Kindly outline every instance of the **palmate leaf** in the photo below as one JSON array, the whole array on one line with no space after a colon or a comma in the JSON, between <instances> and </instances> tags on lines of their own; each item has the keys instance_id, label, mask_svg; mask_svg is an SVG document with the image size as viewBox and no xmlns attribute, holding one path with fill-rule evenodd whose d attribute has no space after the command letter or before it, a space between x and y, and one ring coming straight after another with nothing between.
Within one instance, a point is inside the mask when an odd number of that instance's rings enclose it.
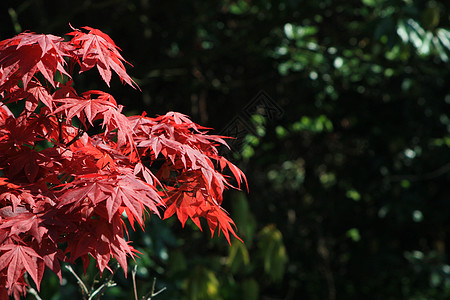
<instances>
[{"instance_id":1,"label":"palmate leaf","mask_svg":"<svg viewBox=\"0 0 450 300\"><path fill-rule=\"evenodd\" d=\"M119 52L119 49L108 35L97 29L86 26L81 28L88 31L87 33L72 27L74 31L67 34L73 37L70 42L75 48L73 52L79 59L81 63L81 68L80 73L89 70L95 66L97 66L99 73L109 87L112 73L111 70L114 70L122 81L124 81L135 89L137 85L126 72L125 68L122 62L126 62Z\"/></svg>"},{"instance_id":2,"label":"palmate leaf","mask_svg":"<svg viewBox=\"0 0 450 300\"><path fill-rule=\"evenodd\" d=\"M95 120L103 120L102 125L105 130L104 134L106 135L117 128L117 146L127 145L129 152L133 153L134 147L134 141L132 136L133 132L130 122L126 116L121 113L122 106L118 105L113 96L104 92L96 90L91 90L82 94L82 97L74 97L57 99L53 100L63 104L53 111L53 116L64 111L67 121L69 121L76 117L87 127L86 120L92 127Z\"/></svg>"},{"instance_id":3,"label":"palmate leaf","mask_svg":"<svg viewBox=\"0 0 450 300\"><path fill-rule=\"evenodd\" d=\"M236 233L233 228L234 224L220 206L223 198L222 194L226 188L232 186L222 172L228 167L237 182L239 188L242 181L247 184L245 176L241 170L224 158L218 155L216 145L227 145L221 137L206 134L205 128L193 122L185 115L171 111L165 115L154 118L150 118L143 116L129 118L134 130L137 149L143 155L149 155L155 160L162 156L166 161L155 175L164 182L167 196L163 198L167 208L164 214L164 219L176 214L183 226L189 217L201 229L199 218L203 217L207 219L213 233L218 226L219 232L223 232L228 241L230 233L237 237Z\"/></svg>"},{"instance_id":4,"label":"palmate leaf","mask_svg":"<svg viewBox=\"0 0 450 300\"><path fill-rule=\"evenodd\" d=\"M70 261L74 263L77 258L82 258L85 270L89 262L89 254L95 258L100 271L103 272L105 268L109 269L108 263L113 256L117 260L124 270L127 270L127 256L133 256L135 251L123 237L123 223L118 214L109 223L100 218L87 220L79 225L82 230L69 235L71 242L66 251L71 253Z\"/></svg>"},{"instance_id":5,"label":"palmate leaf","mask_svg":"<svg viewBox=\"0 0 450 300\"><path fill-rule=\"evenodd\" d=\"M44 235L48 230L44 227L39 225L42 221L37 215L27 211L16 215L12 218L7 218L5 222L0 226L0 229L9 229L9 235L18 235L21 233L28 233L34 237L38 243L41 243Z\"/></svg>"},{"instance_id":6,"label":"palmate leaf","mask_svg":"<svg viewBox=\"0 0 450 300\"><path fill-rule=\"evenodd\" d=\"M106 97L92 98L89 96L93 93L86 93L82 95L84 97L79 97L56 99L56 101L64 104L60 106L52 113L57 114L63 111L68 121L77 116L84 124L87 119L87 122L93 126L93 121L99 118L101 118L101 114L108 110L110 108L117 109L117 105L116 102L108 101L112 98Z\"/></svg>"},{"instance_id":7,"label":"palmate leaf","mask_svg":"<svg viewBox=\"0 0 450 300\"><path fill-rule=\"evenodd\" d=\"M7 95L8 100L4 102L7 103L6 104L23 100L25 100L25 107L28 112L33 112L38 106L40 102L44 104L51 112L55 105L52 97L47 88L43 87L39 82L35 80L31 80L28 84L27 89L17 87L13 90Z\"/></svg>"},{"instance_id":8,"label":"palmate leaf","mask_svg":"<svg viewBox=\"0 0 450 300\"><path fill-rule=\"evenodd\" d=\"M9 80L21 79L25 90L28 84L35 74L35 73L40 72L54 88L55 86L54 75L57 70L62 74L71 77L64 68L65 62L64 57L68 56L66 46L63 38L52 35L38 34L26 32L20 34L13 38L0 42L0 64L2 72L2 76L0 79L0 86L5 84ZM20 77L14 77L15 73Z\"/></svg>"},{"instance_id":9,"label":"palmate leaf","mask_svg":"<svg viewBox=\"0 0 450 300\"><path fill-rule=\"evenodd\" d=\"M200 221L200 218L206 218L212 235L218 227L218 233L222 232L230 244L230 233L238 239L242 241L235 232L235 224L225 211L220 206L217 200L211 196L215 194L206 187L203 176L196 177L190 176L191 179L177 188L169 188L168 197L164 199L167 206L164 215L164 220L175 214L184 227L186 221L189 218L196 224L198 228L202 229Z\"/></svg>"},{"instance_id":10,"label":"palmate leaf","mask_svg":"<svg viewBox=\"0 0 450 300\"><path fill-rule=\"evenodd\" d=\"M153 213L159 215L158 206L162 205L161 199L157 192L155 187L144 182L131 174L126 175L106 176L93 178L89 176L76 180L67 185L68 189L60 196L59 208L66 205L71 205L73 208L80 205L86 200L90 202L92 206L96 206L103 202L106 207L107 213L107 218L110 222L116 213L117 214L121 206L126 206L136 220L143 226L143 217L144 207L148 209Z\"/></svg>"},{"instance_id":11,"label":"palmate leaf","mask_svg":"<svg viewBox=\"0 0 450 300\"><path fill-rule=\"evenodd\" d=\"M0 251L3 252L0 258L0 272L7 267L7 271L8 281L6 287L11 287L13 283L17 281L23 274L26 270L28 272L38 287L39 287L40 283L38 276L38 266L37 259L41 259L34 249L23 245L11 244L7 244L0 246Z\"/></svg>"},{"instance_id":12,"label":"palmate leaf","mask_svg":"<svg viewBox=\"0 0 450 300\"><path fill-rule=\"evenodd\" d=\"M233 186L228 179L235 177L238 189L245 176L238 168L219 155L217 147L226 144L222 137L207 134L208 129L191 121L188 116L173 111L153 119L144 115L127 117L112 95L98 90L91 90L80 94L74 88L73 82L65 67L72 73L76 64L81 65L80 73L95 67L109 87L113 70L126 83L136 88L136 84L126 72L120 50L109 36L97 29L83 26L83 30L73 29L69 41L52 35L24 33L0 43L0 284L0 299L7 298L4 291L18 299L26 292L25 272L29 273L38 287L46 266L61 278L60 261L73 262L80 257L86 269L90 255L96 260L100 272L107 268L111 258L115 258L126 271L128 256L134 256L135 251L124 238L124 218L128 219L133 228L136 220L143 229L146 212L159 216L165 207L164 219L176 214L183 226L189 217L200 228L200 218L206 218L212 234L217 230L230 242L230 234L238 238L233 221L221 207L224 190ZM25 109L16 118L4 104L15 103L23 100ZM98 124L102 132L89 136L90 129ZM57 72L65 75L63 82L55 82ZM232 176L224 175L225 168Z\"/></svg>"}]
</instances>

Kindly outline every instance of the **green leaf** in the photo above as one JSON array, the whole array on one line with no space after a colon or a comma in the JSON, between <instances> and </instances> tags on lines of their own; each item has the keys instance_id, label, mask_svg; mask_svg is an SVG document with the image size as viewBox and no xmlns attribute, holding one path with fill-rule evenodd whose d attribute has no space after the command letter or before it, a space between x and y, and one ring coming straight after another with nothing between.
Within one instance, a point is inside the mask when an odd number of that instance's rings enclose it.
<instances>
[{"instance_id":1,"label":"green leaf","mask_svg":"<svg viewBox=\"0 0 450 300\"><path fill-rule=\"evenodd\" d=\"M232 213L236 226L239 231L239 235L241 235L246 244L250 246L252 245L254 236L256 229L257 224L254 216L249 207L248 201L245 194L238 192L234 193L234 198L232 202Z\"/></svg>"},{"instance_id":2,"label":"green leaf","mask_svg":"<svg viewBox=\"0 0 450 300\"><path fill-rule=\"evenodd\" d=\"M356 242L360 241L361 237L358 229L356 228L352 228L347 231L346 236L350 238L355 242Z\"/></svg>"},{"instance_id":3,"label":"green leaf","mask_svg":"<svg viewBox=\"0 0 450 300\"><path fill-rule=\"evenodd\" d=\"M229 266L232 273L235 274L241 270L241 268L246 267L250 264L250 257L247 248L244 243L241 242L237 240L233 240L232 244L229 248L229 255L227 261L227 265Z\"/></svg>"},{"instance_id":4,"label":"green leaf","mask_svg":"<svg viewBox=\"0 0 450 300\"><path fill-rule=\"evenodd\" d=\"M196 266L192 271L189 276L184 283L184 287L186 291L189 296L189 299L196 300L222 299L219 294L220 283L213 271L203 266Z\"/></svg>"},{"instance_id":5,"label":"green leaf","mask_svg":"<svg viewBox=\"0 0 450 300\"><path fill-rule=\"evenodd\" d=\"M288 259L283 241L282 234L274 225L271 224L264 227L259 233L259 241L258 245L260 257L262 257L263 261L264 269L265 273L275 282L281 281L284 275L286 263L288 262Z\"/></svg>"},{"instance_id":6,"label":"green leaf","mask_svg":"<svg viewBox=\"0 0 450 300\"><path fill-rule=\"evenodd\" d=\"M251 300L258 300L259 298L259 285L257 281L253 278L251 278L243 281L242 281L241 285L242 293L242 299Z\"/></svg>"}]
</instances>

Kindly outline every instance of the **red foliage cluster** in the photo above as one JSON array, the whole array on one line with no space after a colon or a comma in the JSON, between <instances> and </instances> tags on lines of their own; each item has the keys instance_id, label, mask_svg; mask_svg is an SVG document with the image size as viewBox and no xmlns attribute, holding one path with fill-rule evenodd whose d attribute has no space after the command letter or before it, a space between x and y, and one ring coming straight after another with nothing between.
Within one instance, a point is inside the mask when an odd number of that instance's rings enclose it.
<instances>
[{"instance_id":1,"label":"red foliage cluster","mask_svg":"<svg viewBox=\"0 0 450 300\"><path fill-rule=\"evenodd\" d=\"M223 170L227 168L238 183L237 189L246 177L237 167L218 154L217 147L226 144L221 136L207 135L207 129L194 123L185 115L173 112L154 118L144 115L127 117L122 112L122 108L110 94L96 90L78 93L74 89L71 75L77 67L81 73L96 67L103 80L109 85L113 70L125 84L137 88L136 84L125 71L125 61L109 36L97 29L83 27L67 34L67 38L27 32L0 42L0 299L7 299L10 294L17 299L26 292L27 284L23 276L27 272L39 288L46 267L61 277L61 262L71 263L80 258L86 269L90 256L94 257L101 272L108 267L108 262L114 257L126 271L128 256L134 257L136 251L124 237L125 218L134 226L136 222L143 228L145 212L167 218L175 214L183 225L189 217L200 228L200 217L206 218L212 233L217 229L229 240L230 233L238 238L234 230L234 223L221 206L223 191L231 185ZM17 117L6 106L12 103L25 107ZM95 126L103 128L101 134L89 135L88 130Z\"/></svg>"}]
</instances>

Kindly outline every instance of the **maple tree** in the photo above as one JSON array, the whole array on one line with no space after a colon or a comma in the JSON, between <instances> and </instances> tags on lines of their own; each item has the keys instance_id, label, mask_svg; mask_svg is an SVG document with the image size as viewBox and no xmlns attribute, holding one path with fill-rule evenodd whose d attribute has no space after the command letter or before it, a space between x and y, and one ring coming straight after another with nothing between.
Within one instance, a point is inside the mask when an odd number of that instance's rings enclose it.
<instances>
[{"instance_id":1,"label":"maple tree","mask_svg":"<svg viewBox=\"0 0 450 300\"><path fill-rule=\"evenodd\" d=\"M206 133L209 129L196 124L185 115L173 112L153 118L146 115L126 116L112 95L96 89L80 93L75 90L72 75L77 72L82 73L96 67L101 77L109 87L113 71L124 84L139 88L124 69L126 62L111 37L97 29L83 27L72 31L64 37L26 32L0 42L0 299L7 299L11 294L17 299L27 291L27 285L24 275L26 271L39 289L45 268L52 270L61 280L61 262L73 263L80 258L86 270L90 256L94 258L100 271L109 270L108 262L113 258L127 271L127 257L135 257L137 252L126 238L125 219L134 229L136 224L143 227L145 214L169 218L175 214L184 226L189 217L201 230L200 218L206 218L212 236L217 229L230 243L230 234L238 238L233 221L221 206L224 190L230 187L239 189L246 180L241 170L218 153L218 147L226 144L223 137ZM8 104L24 107L17 116L12 113ZM91 128L102 128L100 133L90 134ZM232 186L232 178L238 183Z\"/></svg>"}]
</instances>

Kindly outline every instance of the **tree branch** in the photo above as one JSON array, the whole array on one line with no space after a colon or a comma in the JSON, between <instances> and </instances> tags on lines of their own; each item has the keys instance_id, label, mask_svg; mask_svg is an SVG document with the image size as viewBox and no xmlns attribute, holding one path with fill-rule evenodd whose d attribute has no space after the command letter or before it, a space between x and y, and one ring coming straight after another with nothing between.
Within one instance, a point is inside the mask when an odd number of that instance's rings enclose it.
<instances>
[{"instance_id":1,"label":"tree branch","mask_svg":"<svg viewBox=\"0 0 450 300\"><path fill-rule=\"evenodd\" d=\"M39 295L37 291L31 286L29 281L28 279L28 275L26 272L24 275L24 279L27 285L27 292L31 294L35 297L36 300L43 300Z\"/></svg>"},{"instance_id":2,"label":"tree branch","mask_svg":"<svg viewBox=\"0 0 450 300\"><path fill-rule=\"evenodd\" d=\"M137 265L135 265L132 271L132 279L134 294L135 300L138 300L138 296L137 292L136 281Z\"/></svg>"},{"instance_id":3,"label":"tree branch","mask_svg":"<svg viewBox=\"0 0 450 300\"><path fill-rule=\"evenodd\" d=\"M152 300L152 298L156 296L165 290L166 290L166 287L164 287L160 290L156 292L155 293L156 277L154 277L154 278L151 291L145 295L142 299L143 300Z\"/></svg>"},{"instance_id":4,"label":"tree branch","mask_svg":"<svg viewBox=\"0 0 450 300\"><path fill-rule=\"evenodd\" d=\"M65 267L72 273L77 280L78 283L84 295L88 296L89 294L89 292L86 286L80 277L78 276L70 265L66 265Z\"/></svg>"},{"instance_id":5,"label":"tree branch","mask_svg":"<svg viewBox=\"0 0 450 300\"><path fill-rule=\"evenodd\" d=\"M390 182L398 182L403 180L416 181L422 181L431 180L445 174L450 171L450 163L447 163L437 169L433 171L422 174L416 175L398 175L390 176L389 179Z\"/></svg>"}]
</instances>

